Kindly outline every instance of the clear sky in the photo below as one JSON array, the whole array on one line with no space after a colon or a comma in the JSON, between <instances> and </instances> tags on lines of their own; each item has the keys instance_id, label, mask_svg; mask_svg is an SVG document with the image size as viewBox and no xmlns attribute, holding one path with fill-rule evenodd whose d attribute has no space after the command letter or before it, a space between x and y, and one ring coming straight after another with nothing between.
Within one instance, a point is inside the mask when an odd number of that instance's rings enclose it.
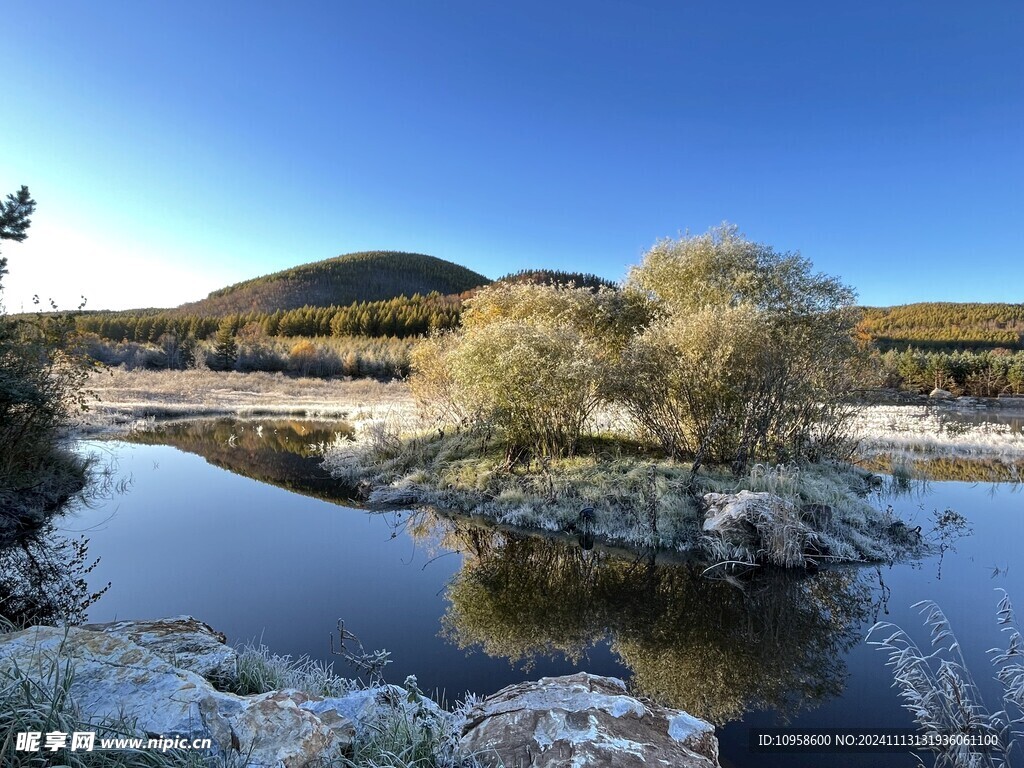
<instances>
[{"instance_id":1,"label":"clear sky","mask_svg":"<svg viewBox=\"0 0 1024 768\"><path fill-rule=\"evenodd\" d=\"M0 193L28 184L39 205L27 242L3 246L11 269L3 297L9 311L18 311L36 292L71 307L83 293L93 309L175 305L241 279L359 249L414 250L450 259L491 276L537 266L587 271L618 280L656 239L732 221L751 238L803 254L857 288L864 304L888 304L924 300L1024 301L1024 4L1020 0L811 2L583 2L191 2L84 2L6 3L0 22Z\"/></svg>"}]
</instances>

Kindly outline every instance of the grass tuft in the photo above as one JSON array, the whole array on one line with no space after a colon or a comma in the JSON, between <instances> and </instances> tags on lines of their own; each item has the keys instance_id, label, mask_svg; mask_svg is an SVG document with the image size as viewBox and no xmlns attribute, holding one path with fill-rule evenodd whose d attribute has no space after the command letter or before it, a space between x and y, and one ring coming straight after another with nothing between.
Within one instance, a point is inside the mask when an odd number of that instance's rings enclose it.
<instances>
[{"instance_id":1,"label":"grass tuft","mask_svg":"<svg viewBox=\"0 0 1024 768\"><path fill-rule=\"evenodd\" d=\"M905 630L889 622L878 623L869 632L867 642L888 655L887 662L903 703L925 734L974 734L990 739L989 746L983 749L963 744L949 744L936 750L935 768L1007 768L1024 748L1024 734L1021 730L1024 713L1024 665L1020 660L1024 643L1011 602L1004 592L997 608L997 620L1007 634L1006 649L990 649L991 660L997 671L996 678L1002 685L1002 707L994 712L988 709L965 661L961 647L945 614L934 601L923 601L916 604L929 631L929 650L922 649Z\"/></svg>"}]
</instances>

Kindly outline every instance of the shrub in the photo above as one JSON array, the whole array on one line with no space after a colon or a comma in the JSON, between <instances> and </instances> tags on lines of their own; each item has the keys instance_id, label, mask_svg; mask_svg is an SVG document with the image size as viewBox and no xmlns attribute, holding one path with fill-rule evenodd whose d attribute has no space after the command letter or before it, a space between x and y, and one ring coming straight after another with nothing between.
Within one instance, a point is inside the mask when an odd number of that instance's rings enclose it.
<instances>
[{"instance_id":1,"label":"shrub","mask_svg":"<svg viewBox=\"0 0 1024 768\"><path fill-rule=\"evenodd\" d=\"M450 332L442 332L431 336L417 344L410 353L410 363L415 373L410 379L410 387L420 409L442 423L461 423L468 420L469 414L452 366L452 353L457 347L460 337Z\"/></svg>"},{"instance_id":2,"label":"shrub","mask_svg":"<svg viewBox=\"0 0 1024 768\"><path fill-rule=\"evenodd\" d=\"M705 234L658 242L630 274L627 286L648 294L657 311L655 319L626 346L617 395L646 434L656 439L669 455L687 454L734 465L739 473L754 459L782 460L834 449L843 442L843 426L848 415L841 402L852 384L852 362L856 349L852 334L856 319L853 291L833 278L812 272L810 262L796 254L778 253L767 246L746 241L733 226L724 225Z\"/></svg>"},{"instance_id":3,"label":"shrub","mask_svg":"<svg viewBox=\"0 0 1024 768\"><path fill-rule=\"evenodd\" d=\"M60 445L61 434L76 412L86 408L86 398L83 387L88 372L72 316L42 313L31 319L14 320L6 316L0 305L0 513L0 534L8 527L21 528L37 525L45 513L53 511L84 486L85 468L82 460ZM24 241L35 204L25 186L0 205L0 240ZM6 257L0 257L0 279L6 272Z\"/></svg>"},{"instance_id":4,"label":"shrub","mask_svg":"<svg viewBox=\"0 0 1024 768\"><path fill-rule=\"evenodd\" d=\"M525 449L544 456L573 454L586 423L607 388L611 363L629 335L629 323L641 323L645 315L636 293L623 297L616 292L540 285L499 283L483 290L468 302L461 331L428 339L414 352L412 387L419 401L439 418L451 421L467 420L500 428L510 457Z\"/></svg>"},{"instance_id":5,"label":"shrub","mask_svg":"<svg viewBox=\"0 0 1024 768\"><path fill-rule=\"evenodd\" d=\"M590 347L575 329L521 320L505 320L467 329L451 356L452 374L465 399L467 410L482 417L502 430L510 449L529 448L541 455L559 455L573 452L587 419L597 404L602 371Z\"/></svg>"}]
</instances>

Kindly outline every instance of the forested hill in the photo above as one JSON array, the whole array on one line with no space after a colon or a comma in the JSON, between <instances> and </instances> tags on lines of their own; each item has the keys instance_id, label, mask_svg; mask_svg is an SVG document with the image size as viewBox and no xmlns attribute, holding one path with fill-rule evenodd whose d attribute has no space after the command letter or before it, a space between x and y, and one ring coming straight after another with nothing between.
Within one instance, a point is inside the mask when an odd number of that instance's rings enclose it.
<instances>
[{"instance_id":1,"label":"forested hill","mask_svg":"<svg viewBox=\"0 0 1024 768\"><path fill-rule=\"evenodd\" d=\"M178 311L188 315L211 316L256 312L265 313L304 307L344 306L359 302L383 301L400 296L426 295L435 292L445 295L462 293L491 282L488 278L459 265L431 256L404 252L374 251L354 253L304 265L239 283L213 292L204 300L183 305Z\"/></svg>"},{"instance_id":2,"label":"forested hill","mask_svg":"<svg viewBox=\"0 0 1024 768\"><path fill-rule=\"evenodd\" d=\"M989 349L993 348L1024 349L1024 304L933 302L882 308L865 307L860 330L882 349L915 347L922 349Z\"/></svg>"}]
</instances>

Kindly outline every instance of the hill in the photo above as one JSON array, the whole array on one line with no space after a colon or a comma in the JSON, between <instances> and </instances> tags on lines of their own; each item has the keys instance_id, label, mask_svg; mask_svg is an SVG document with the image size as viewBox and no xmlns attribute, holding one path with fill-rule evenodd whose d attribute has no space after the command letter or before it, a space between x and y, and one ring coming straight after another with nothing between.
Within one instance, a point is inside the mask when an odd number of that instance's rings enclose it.
<instances>
[{"instance_id":1,"label":"hill","mask_svg":"<svg viewBox=\"0 0 1024 768\"><path fill-rule=\"evenodd\" d=\"M344 306L359 302L383 301L400 296L426 295L435 292L445 295L462 293L491 282L487 277L454 263L423 254L387 251L374 251L349 254L292 268L232 285L210 293L206 299L183 305L177 309L184 315L217 316L254 312L267 313L304 307Z\"/></svg>"},{"instance_id":2,"label":"hill","mask_svg":"<svg viewBox=\"0 0 1024 768\"><path fill-rule=\"evenodd\" d=\"M1007 348L1012 349L1024 349L1024 304L929 302L882 308L866 307L859 328L862 334L870 338L882 349L901 349L909 347L946 350Z\"/></svg>"}]
</instances>

